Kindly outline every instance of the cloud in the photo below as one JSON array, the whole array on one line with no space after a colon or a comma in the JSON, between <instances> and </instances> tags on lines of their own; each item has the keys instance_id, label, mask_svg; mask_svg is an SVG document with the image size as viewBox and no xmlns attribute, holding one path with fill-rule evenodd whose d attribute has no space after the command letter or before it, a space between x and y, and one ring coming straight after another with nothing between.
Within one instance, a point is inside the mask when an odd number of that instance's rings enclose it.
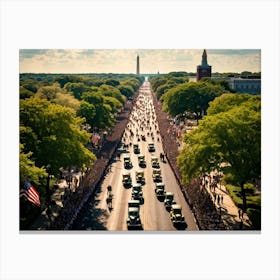
<instances>
[{"instance_id":1,"label":"cloud","mask_svg":"<svg viewBox=\"0 0 280 280\"><path fill-rule=\"evenodd\" d=\"M159 71L162 73L167 73L173 71L179 71L196 72L196 68L201 62L202 54L203 50L199 49L99 49L23 49L19 51L20 72L43 73L136 73L136 57L138 53L140 57L140 73L155 73ZM245 70L252 71L260 71L260 64L261 54L260 50L238 49L221 49L223 50L207 49L208 59L208 64L212 66L213 72L240 72Z\"/></svg>"}]
</instances>

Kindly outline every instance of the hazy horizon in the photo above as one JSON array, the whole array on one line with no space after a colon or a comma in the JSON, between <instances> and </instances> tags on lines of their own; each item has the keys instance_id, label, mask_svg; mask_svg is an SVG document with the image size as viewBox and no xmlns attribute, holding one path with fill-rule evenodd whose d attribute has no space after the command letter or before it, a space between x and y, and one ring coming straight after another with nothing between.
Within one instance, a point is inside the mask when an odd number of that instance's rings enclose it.
<instances>
[{"instance_id":1,"label":"hazy horizon","mask_svg":"<svg viewBox=\"0 0 280 280\"><path fill-rule=\"evenodd\" d=\"M103 73L122 74L136 74L136 58L138 54L140 58L140 74L155 74L159 72L162 74L175 71L196 72L196 67L201 64L203 49L21 49L19 52L19 59L20 73L57 74L99 74ZM212 66L212 73L219 72L217 73L234 72L239 73L243 71L257 72L261 72L261 49L206 49L208 64Z\"/></svg>"}]
</instances>

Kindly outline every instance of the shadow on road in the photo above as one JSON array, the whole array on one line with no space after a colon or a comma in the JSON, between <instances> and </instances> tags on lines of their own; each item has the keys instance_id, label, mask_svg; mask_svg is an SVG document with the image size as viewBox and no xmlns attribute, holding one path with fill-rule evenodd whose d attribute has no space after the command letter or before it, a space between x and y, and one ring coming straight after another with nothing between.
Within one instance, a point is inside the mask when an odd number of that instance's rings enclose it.
<instances>
[{"instance_id":1,"label":"shadow on road","mask_svg":"<svg viewBox=\"0 0 280 280\"><path fill-rule=\"evenodd\" d=\"M185 230L187 228L187 224L185 223L181 223L183 224L177 224L173 226L178 230Z\"/></svg>"},{"instance_id":2,"label":"shadow on road","mask_svg":"<svg viewBox=\"0 0 280 280\"><path fill-rule=\"evenodd\" d=\"M91 207L87 207L87 209L82 209L76 220L73 224L71 230L107 230L106 226L106 222L108 218L108 214L107 210L96 208L95 209L92 203Z\"/></svg>"}]
</instances>

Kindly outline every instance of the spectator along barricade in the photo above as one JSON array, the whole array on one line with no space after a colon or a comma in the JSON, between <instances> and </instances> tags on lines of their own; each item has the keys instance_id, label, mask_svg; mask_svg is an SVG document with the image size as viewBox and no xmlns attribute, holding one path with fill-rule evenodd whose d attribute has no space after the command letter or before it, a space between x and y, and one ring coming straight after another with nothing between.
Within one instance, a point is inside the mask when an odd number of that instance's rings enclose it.
<instances>
[{"instance_id":1,"label":"spectator along barricade","mask_svg":"<svg viewBox=\"0 0 280 280\"><path fill-rule=\"evenodd\" d=\"M63 206L59 214L56 218L50 225L48 229L51 230L65 230L69 229L83 206L89 198L95 191L96 187L104 177L105 173L110 161L116 150L120 140L128 122L129 116L139 92L137 92L135 96L133 102L129 101L126 103L124 108L116 118L116 125L111 131L104 143L101 149L99 158L95 162L92 168L88 170L83 179L79 187L75 193L71 193L63 202Z\"/></svg>"},{"instance_id":2,"label":"spectator along barricade","mask_svg":"<svg viewBox=\"0 0 280 280\"><path fill-rule=\"evenodd\" d=\"M170 123L168 114L167 114L162 111L162 106L153 93L153 101L157 118L163 146L166 157L175 175L183 193L185 198L193 212L195 218L197 222L199 229L204 230L225 230L226 228L222 220L221 219L221 215L217 211L215 206L208 192L200 187L199 181L194 181L190 184L186 185L182 185L182 178L181 173L176 164L176 158L178 155L178 146L176 142L176 135L167 132L170 131L172 125Z\"/></svg>"}]
</instances>

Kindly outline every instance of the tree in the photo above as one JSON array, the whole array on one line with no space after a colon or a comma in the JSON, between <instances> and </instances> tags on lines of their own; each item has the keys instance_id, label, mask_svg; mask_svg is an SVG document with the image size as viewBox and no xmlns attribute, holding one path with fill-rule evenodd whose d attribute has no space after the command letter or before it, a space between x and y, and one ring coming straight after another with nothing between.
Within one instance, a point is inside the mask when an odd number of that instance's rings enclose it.
<instances>
[{"instance_id":1,"label":"tree","mask_svg":"<svg viewBox=\"0 0 280 280\"><path fill-rule=\"evenodd\" d=\"M260 100L260 96L256 95L244 94L224 94L220 96L220 97L209 103L210 107L208 108L207 113L209 115L213 115L228 111L234 107L238 106L245 103L249 101L251 104L254 99L255 100ZM250 105L256 104L256 106L260 106L258 102L252 104Z\"/></svg>"},{"instance_id":2,"label":"tree","mask_svg":"<svg viewBox=\"0 0 280 280\"><path fill-rule=\"evenodd\" d=\"M118 80L110 78L108 78L104 80L104 82L107 86L108 85L115 87L119 85L120 83Z\"/></svg>"},{"instance_id":3,"label":"tree","mask_svg":"<svg viewBox=\"0 0 280 280\"><path fill-rule=\"evenodd\" d=\"M31 91L22 86L20 86L20 99L25 99L30 97L34 95L34 92Z\"/></svg>"},{"instance_id":4,"label":"tree","mask_svg":"<svg viewBox=\"0 0 280 280\"><path fill-rule=\"evenodd\" d=\"M51 172L56 175L60 167L76 166L83 167L84 165L89 166L96 157L84 146L90 139L90 135L86 131L80 130L84 120L76 116L74 110L55 104L49 102L43 99L30 97L31 98L20 101L20 124L22 128L20 135L20 141L24 146L24 153L32 152L31 160L35 161L38 167L43 167L49 164L51 165Z\"/></svg>"},{"instance_id":5,"label":"tree","mask_svg":"<svg viewBox=\"0 0 280 280\"><path fill-rule=\"evenodd\" d=\"M188 77L171 77L166 83L162 85L157 87L157 89L155 93L158 99L168 90L175 87L180 84L188 82ZM177 73L176 71L175 73Z\"/></svg>"},{"instance_id":6,"label":"tree","mask_svg":"<svg viewBox=\"0 0 280 280\"><path fill-rule=\"evenodd\" d=\"M118 110L118 109L122 108L122 103L117 99L113 97L108 96L104 96L104 100L105 104L106 104L110 105L112 113L116 113Z\"/></svg>"},{"instance_id":7,"label":"tree","mask_svg":"<svg viewBox=\"0 0 280 280\"><path fill-rule=\"evenodd\" d=\"M169 90L163 95L161 99L163 102L163 109L167 112L173 116L187 112L195 113L197 121L205 114L209 105L209 102L213 100L218 96L225 92L224 88L218 85L214 85L207 83L198 83L193 82L181 84Z\"/></svg>"},{"instance_id":8,"label":"tree","mask_svg":"<svg viewBox=\"0 0 280 280\"><path fill-rule=\"evenodd\" d=\"M89 86L85 85L85 84L80 82L76 83L69 82L64 85L64 89L73 94L76 99L81 100L81 97L83 93L88 91L91 90Z\"/></svg>"},{"instance_id":9,"label":"tree","mask_svg":"<svg viewBox=\"0 0 280 280\"><path fill-rule=\"evenodd\" d=\"M49 101L51 101L56 98L56 95L59 90L58 86L56 85L52 85L54 86L44 86L38 89L38 90L35 96L39 98L43 98Z\"/></svg>"},{"instance_id":10,"label":"tree","mask_svg":"<svg viewBox=\"0 0 280 280\"><path fill-rule=\"evenodd\" d=\"M77 115L86 119L86 123L87 123L92 127L96 126L95 125L95 121L96 109L94 105L83 100L82 102L81 100L79 111L78 109Z\"/></svg>"},{"instance_id":11,"label":"tree","mask_svg":"<svg viewBox=\"0 0 280 280\"><path fill-rule=\"evenodd\" d=\"M226 80L222 79L212 79L208 77L203 77L200 81L199 79L200 84L202 82L206 83L205 82L215 85L219 85L223 87L225 91L231 92L231 90L229 86L229 84Z\"/></svg>"},{"instance_id":12,"label":"tree","mask_svg":"<svg viewBox=\"0 0 280 280\"><path fill-rule=\"evenodd\" d=\"M213 170L221 170L225 174L233 174L241 190L244 212L247 207L245 189L244 187L245 183L253 179L260 177L261 165L261 126L260 97L252 96L247 95L244 102L233 102L237 99L235 95L217 97L211 104L209 108L210 113L201 120L197 128L184 136L184 140L185 144L177 159L178 165L182 172L184 182L188 182L192 179L204 173ZM224 103L227 109L212 110L212 107L223 107ZM229 100L232 99L231 106Z\"/></svg>"},{"instance_id":13,"label":"tree","mask_svg":"<svg viewBox=\"0 0 280 280\"><path fill-rule=\"evenodd\" d=\"M28 78L22 78L20 81L20 86L34 93L36 93L38 89L38 82L32 79Z\"/></svg>"},{"instance_id":14,"label":"tree","mask_svg":"<svg viewBox=\"0 0 280 280\"><path fill-rule=\"evenodd\" d=\"M118 88L122 95L123 95L127 98L131 98L133 96L134 92L134 90L132 86L127 84L122 84L122 83L116 88Z\"/></svg>"},{"instance_id":15,"label":"tree","mask_svg":"<svg viewBox=\"0 0 280 280\"><path fill-rule=\"evenodd\" d=\"M78 100L72 95L68 93L62 93L58 92L56 95L55 99L52 100L53 103L58 104L62 106L68 107L73 109L76 112L80 107L80 101Z\"/></svg>"},{"instance_id":16,"label":"tree","mask_svg":"<svg viewBox=\"0 0 280 280\"><path fill-rule=\"evenodd\" d=\"M99 91L102 95L110 97L114 97L116 99L122 104L124 104L126 100L126 97L122 95L118 88L112 87L114 86L107 85L103 85L99 87Z\"/></svg>"},{"instance_id":17,"label":"tree","mask_svg":"<svg viewBox=\"0 0 280 280\"><path fill-rule=\"evenodd\" d=\"M95 129L96 128L100 129L104 129L110 127L114 124L114 119L112 113L112 108L107 106L106 105L105 98L99 91L97 92L87 92L82 95L82 100L83 100L93 105L94 105L95 109L96 112L93 121Z\"/></svg>"},{"instance_id":18,"label":"tree","mask_svg":"<svg viewBox=\"0 0 280 280\"><path fill-rule=\"evenodd\" d=\"M151 86L154 92L156 92L159 86L161 86L167 83L168 81L169 80L165 77L159 76L160 77L155 77L152 79L151 79L150 83L151 81Z\"/></svg>"},{"instance_id":19,"label":"tree","mask_svg":"<svg viewBox=\"0 0 280 280\"><path fill-rule=\"evenodd\" d=\"M37 184L39 184L40 179L47 176L47 172L44 168L40 168L36 166L34 161L29 158L32 156L32 152L24 153L23 151L24 145L20 143L20 185L22 186L24 185L24 181L27 179L36 183Z\"/></svg>"},{"instance_id":20,"label":"tree","mask_svg":"<svg viewBox=\"0 0 280 280\"><path fill-rule=\"evenodd\" d=\"M124 79L126 80L122 81L122 84L132 86L134 91L137 91L141 84L139 80L136 78L130 78L128 79Z\"/></svg>"}]
</instances>

